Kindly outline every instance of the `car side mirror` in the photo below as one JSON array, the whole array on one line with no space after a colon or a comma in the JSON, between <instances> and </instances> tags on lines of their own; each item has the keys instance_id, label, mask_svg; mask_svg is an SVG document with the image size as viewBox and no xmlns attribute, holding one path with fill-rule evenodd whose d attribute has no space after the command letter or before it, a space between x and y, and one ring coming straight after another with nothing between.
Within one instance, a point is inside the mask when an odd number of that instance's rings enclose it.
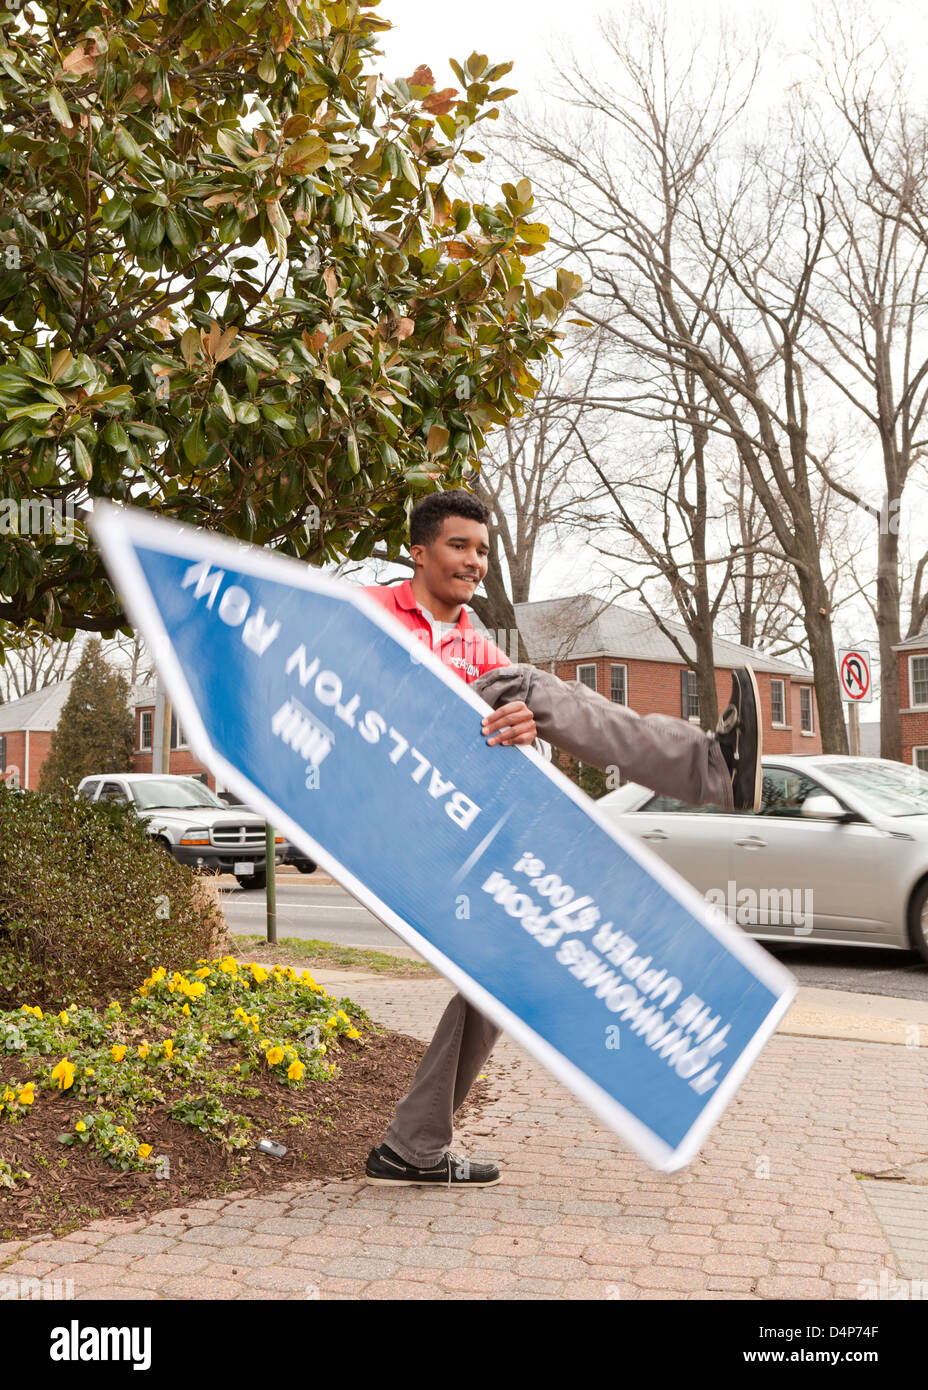
<instances>
[{"instance_id":1,"label":"car side mirror","mask_svg":"<svg viewBox=\"0 0 928 1390\"><path fill-rule=\"evenodd\" d=\"M801 809L801 816L821 820L843 820L846 814L845 810L834 796L827 794L822 794L809 797L803 802Z\"/></svg>"}]
</instances>

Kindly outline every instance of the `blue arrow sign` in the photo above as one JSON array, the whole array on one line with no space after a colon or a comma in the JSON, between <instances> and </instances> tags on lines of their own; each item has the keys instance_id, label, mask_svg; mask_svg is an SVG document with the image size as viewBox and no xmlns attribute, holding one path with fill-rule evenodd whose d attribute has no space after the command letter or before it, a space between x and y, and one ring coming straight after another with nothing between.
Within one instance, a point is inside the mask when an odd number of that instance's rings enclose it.
<instances>
[{"instance_id":1,"label":"blue arrow sign","mask_svg":"<svg viewBox=\"0 0 928 1390\"><path fill-rule=\"evenodd\" d=\"M145 637L195 755L226 785L264 815L448 979L480 1010L513 1036L654 1166L670 1171L691 1159L791 1002L794 977L646 848L608 825L590 800L531 748L486 746L479 727L488 705L366 595L293 559L127 509L97 502L90 528L135 627Z\"/></svg>"}]
</instances>

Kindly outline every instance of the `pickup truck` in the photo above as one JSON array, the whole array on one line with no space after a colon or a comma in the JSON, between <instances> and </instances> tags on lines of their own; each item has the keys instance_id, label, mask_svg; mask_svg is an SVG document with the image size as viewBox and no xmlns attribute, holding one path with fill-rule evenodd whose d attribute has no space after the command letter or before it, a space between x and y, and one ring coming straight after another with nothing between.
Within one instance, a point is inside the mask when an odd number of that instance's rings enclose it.
<instances>
[{"instance_id":1,"label":"pickup truck","mask_svg":"<svg viewBox=\"0 0 928 1390\"><path fill-rule=\"evenodd\" d=\"M266 885L266 824L259 815L228 806L197 778L177 775L136 773L85 776L78 785L78 794L91 801L129 804L145 823L149 834L179 861L202 870L232 873L243 888L263 889ZM285 839L275 836L275 861L280 860Z\"/></svg>"}]
</instances>

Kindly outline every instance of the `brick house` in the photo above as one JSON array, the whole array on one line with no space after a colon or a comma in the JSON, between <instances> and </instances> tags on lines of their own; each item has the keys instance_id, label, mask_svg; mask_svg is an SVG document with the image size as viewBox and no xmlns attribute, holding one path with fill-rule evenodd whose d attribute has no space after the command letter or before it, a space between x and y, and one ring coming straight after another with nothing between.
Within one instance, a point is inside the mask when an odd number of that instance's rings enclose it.
<instances>
[{"instance_id":1,"label":"brick house","mask_svg":"<svg viewBox=\"0 0 928 1390\"><path fill-rule=\"evenodd\" d=\"M516 620L532 662L567 680L580 680L608 698L629 705L640 714L663 713L700 722L694 673L647 613L581 596L516 605ZM752 664L760 691L766 752L816 753L822 751L812 672L719 638L714 644L719 709L728 702L733 666ZM28 766L29 786L34 786L70 688L69 680L0 707L0 762L0 768L17 766L21 778ZM135 721L134 771L160 770L163 739L163 708L156 684L137 684L130 690L129 703ZM192 754L175 716L171 720L169 772L197 776L213 790L225 790ZM924 752L928 755L928 635L922 641L925 663ZM685 648L692 645L682 625L667 623ZM577 769L562 763L564 770L574 775ZM511 643L499 643L513 656ZM476 629L483 630L479 621L471 614Z\"/></svg>"},{"instance_id":2,"label":"brick house","mask_svg":"<svg viewBox=\"0 0 928 1390\"><path fill-rule=\"evenodd\" d=\"M531 661L565 680L580 680L608 698L628 705L640 714L661 713L700 722L695 674L647 612L600 602L582 595L516 605L516 620ZM754 669L760 693L765 753L821 753L821 741L812 672L720 638L713 643L719 711L729 702L732 668L749 663ZM693 645L682 624L666 623L685 649Z\"/></svg>"},{"instance_id":3,"label":"brick house","mask_svg":"<svg viewBox=\"0 0 928 1390\"><path fill-rule=\"evenodd\" d=\"M42 766L50 751L52 733L56 729L73 684L70 679L49 686L16 700L0 705L0 777L13 785L36 790ZM156 692L154 684L132 686L127 700L135 722L135 746L132 758L134 771L152 771L153 750L158 741L155 728ZM199 776L213 789L215 780L192 755L175 718L172 722L171 737L170 772Z\"/></svg>"},{"instance_id":4,"label":"brick house","mask_svg":"<svg viewBox=\"0 0 928 1390\"><path fill-rule=\"evenodd\" d=\"M0 775L8 784L29 789L37 789L42 766L50 751L52 734L56 728L63 708L70 694L71 680L66 680L48 686L15 700L0 705Z\"/></svg>"},{"instance_id":5,"label":"brick house","mask_svg":"<svg viewBox=\"0 0 928 1390\"><path fill-rule=\"evenodd\" d=\"M894 646L893 650L897 653L901 726L902 760L928 771L928 632L923 632Z\"/></svg>"},{"instance_id":6,"label":"brick house","mask_svg":"<svg viewBox=\"0 0 928 1390\"><path fill-rule=\"evenodd\" d=\"M129 703L135 722L135 745L133 755L133 771L140 772L161 771L161 748L163 741L163 709L156 684L135 684L130 692ZM192 754L176 715L172 713L170 737L169 772L173 775L193 775L205 782L212 790L216 790L216 780Z\"/></svg>"}]
</instances>

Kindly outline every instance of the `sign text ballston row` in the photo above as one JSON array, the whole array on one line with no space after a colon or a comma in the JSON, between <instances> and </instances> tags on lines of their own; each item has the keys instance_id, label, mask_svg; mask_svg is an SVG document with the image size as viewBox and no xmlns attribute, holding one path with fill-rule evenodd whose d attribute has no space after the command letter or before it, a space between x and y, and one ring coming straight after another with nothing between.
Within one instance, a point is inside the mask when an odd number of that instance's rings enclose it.
<instances>
[{"instance_id":1,"label":"sign text ballston row","mask_svg":"<svg viewBox=\"0 0 928 1390\"><path fill-rule=\"evenodd\" d=\"M195 754L227 787L256 808L452 982L474 1005L514 1036L611 1127L658 1168L675 1169L693 1156L788 1006L796 987L791 975L644 847L609 827L590 800L530 748L487 747L479 730L486 703L366 596L291 559L126 509L97 503L91 529L135 627L145 636Z\"/></svg>"}]
</instances>

